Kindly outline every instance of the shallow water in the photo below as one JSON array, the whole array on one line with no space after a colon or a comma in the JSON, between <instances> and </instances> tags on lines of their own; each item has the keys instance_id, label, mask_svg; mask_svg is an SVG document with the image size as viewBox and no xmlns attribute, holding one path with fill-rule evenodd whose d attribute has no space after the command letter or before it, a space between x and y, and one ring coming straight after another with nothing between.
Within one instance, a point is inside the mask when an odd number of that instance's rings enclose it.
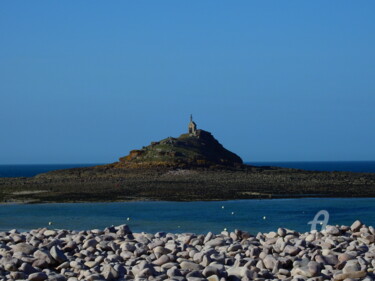
<instances>
[{"instance_id":1,"label":"shallow water","mask_svg":"<svg viewBox=\"0 0 375 281\"><path fill-rule=\"evenodd\" d=\"M48 226L48 222L53 222L52 228L63 228L80 230L97 228L101 229L111 225L129 224L132 230L136 232L144 231L153 233L158 231L173 232L184 232L205 233L209 231L220 232L225 228L229 230L238 229L246 230L255 233L275 230L279 227L285 227L301 231L307 231L311 228L307 223L312 220L318 211L324 209L328 211L330 215L329 224L351 224L355 219L360 219L368 225L375 225L375 198L333 198L302 198L297 199L243 200L233 201L199 202L167 202L161 201L101 203L71 203L37 204L20 204L0 205L0 230L7 230L15 228L22 230Z\"/></svg>"}]
</instances>

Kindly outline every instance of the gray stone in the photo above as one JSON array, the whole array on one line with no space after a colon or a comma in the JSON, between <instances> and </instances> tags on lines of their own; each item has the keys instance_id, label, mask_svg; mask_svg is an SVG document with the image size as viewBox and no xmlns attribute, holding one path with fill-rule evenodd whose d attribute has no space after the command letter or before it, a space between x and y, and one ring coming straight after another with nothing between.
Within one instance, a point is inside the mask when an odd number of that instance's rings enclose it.
<instances>
[{"instance_id":1,"label":"gray stone","mask_svg":"<svg viewBox=\"0 0 375 281\"><path fill-rule=\"evenodd\" d=\"M289 276L290 275L290 271L286 269L281 268L280 270L279 268L278 274L286 276Z\"/></svg>"},{"instance_id":2,"label":"gray stone","mask_svg":"<svg viewBox=\"0 0 375 281\"><path fill-rule=\"evenodd\" d=\"M159 265L159 266L169 262L170 260L169 256L167 255L164 255L160 256L157 260L153 261L153 264L158 265Z\"/></svg>"},{"instance_id":3,"label":"gray stone","mask_svg":"<svg viewBox=\"0 0 375 281\"><path fill-rule=\"evenodd\" d=\"M273 246L274 251L278 253L282 252L285 248L287 244L286 243L283 239L284 238L280 237L276 240L276 242Z\"/></svg>"},{"instance_id":4,"label":"gray stone","mask_svg":"<svg viewBox=\"0 0 375 281\"><path fill-rule=\"evenodd\" d=\"M52 236L54 236L58 233L54 230L48 230L44 231L43 235L47 237Z\"/></svg>"},{"instance_id":5,"label":"gray stone","mask_svg":"<svg viewBox=\"0 0 375 281\"><path fill-rule=\"evenodd\" d=\"M209 265L212 261L212 260L209 256L205 255L204 255L200 264L205 267Z\"/></svg>"},{"instance_id":6,"label":"gray stone","mask_svg":"<svg viewBox=\"0 0 375 281\"><path fill-rule=\"evenodd\" d=\"M32 254L36 249L35 247L27 243L19 243L15 245L12 245L13 252L19 252L28 255Z\"/></svg>"},{"instance_id":7,"label":"gray stone","mask_svg":"<svg viewBox=\"0 0 375 281\"><path fill-rule=\"evenodd\" d=\"M314 234L311 234L307 235L305 239L307 242L311 242L315 240L315 235Z\"/></svg>"},{"instance_id":8,"label":"gray stone","mask_svg":"<svg viewBox=\"0 0 375 281\"><path fill-rule=\"evenodd\" d=\"M42 272L36 272L38 273L33 273L28 276L28 280L31 281L43 281L47 279L48 279L48 277L46 273Z\"/></svg>"},{"instance_id":9,"label":"gray stone","mask_svg":"<svg viewBox=\"0 0 375 281\"><path fill-rule=\"evenodd\" d=\"M86 243L84 243L82 248L85 249L90 248L88 247L93 247L95 248L98 243L99 242L94 239L90 239L86 241L84 242Z\"/></svg>"},{"instance_id":10,"label":"gray stone","mask_svg":"<svg viewBox=\"0 0 375 281\"><path fill-rule=\"evenodd\" d=\"M233 244L229 246L227 251L230 252L235 252L242 249L242 245L240 244Z\"/></svg>"},{"instance_id":11,"label":"gray stone","mask_svg":"<svg viewBox=\"0 0 375 281\"><path fill-rule=\"evenodd\" d=\"M286 229L284 228L278 228L277 233L280 237L285 237L287 233Z\"/></svg>"},{"instance_id":12,"label":"gray stone","mask_svg":"<svg viewBox=\"0 0 375 281\"><path fill-rule=\"evenodd\" d=\"M181 269L183 270L187 270L191 271L196 270L201 270L203 267L200 265L190 261L183 261L180 265Z\"/></svg>"},{"instance_id":13,"label":"gray stone","mask_svg":"<svg viewBox=\"0 0 375 281\"><path fill-rule=\"evenodd\" d=\"M361 221L357 220L351 225L351 228L350 226L351 231L355 232L359 231L359 230L363 224L362 223Z\"/></svg>"},{"instance_id":14,"label":"gray stone","mask_svg":"<svg viewBox=\"0 0 375 281\"><path fill-rule=\"evenodd\" d=\"M10 272L10 275L14 281L15 280L26 279L26 274L22 272L16 271L12 271L14 272Z\"/></svg>"},{"instance_id":15,"label":"gray stone","mask_svg":"<svg viewBox=\"0 0 375 281\"><path fill-rule=\"evenodd\" d=\"M104 281L105 279L101 276L98 274L91 274L87 276L86 279L88 281L93 281L102 280Z\"/></svg>"},{"instance_id":16,"label":"gray stone","mask_svg":"<svg viewBox=\"0 0 375 281\"><path fill-rule=\"evenodd\" d=\"M291 274L295 279L297 276L301 276L309 278L312 277L312 273L311 272L307 266L303 267L296 267L291 270Z\"/></svg>"},{"instance_id":17,"label":"gray stone","mask_svg":"<svg viewBox=\"0 0 375 281\"><path fill-rule=\"evenodd\" d=\"M263 263L265 267L265 268L273 270L272 269L274 268L276 261L276 260L272 255L268 255L263 259Z\"/></svg>"},{"instance_id":18,"label":"gray stone","mask_svg":"<svg viewBox=\"0 0 375 281\"><path fill-rule=\"evenodd\" d=\"M203 243L205 244L214 237L214 236L212 232L208 232L204 239Z\"/></svg>"},{"instance_id":19,"label":"gray stone","mask_svg":"<svg viewBox=\"0 0 375 281\"><path fill-rule=\"evenodd\" d=\"M118 272L109 264L107 264L103 266L102 274L105 280L116 280L119 276Z\"/></svg>"},{"instance_id":20,"label":"gray stone","mask_svg":"<svg viewBox=\"0 0 375 281\"><path fill-rule=\"evenodd\" d=\"M312 277L317 276L320 274L321 268L320 264L314 261L310 261L307 266L309 271L310 272Z\"/></svg>"},{"instance_id":21,"label":"gray stone","mask_svg":"<svg viewBox=\"0 0 375 281\"><path fill-rule=\"evenodd\" d=\"M338 263L338 259L336 255L328 255L324 257L324 260L326 264L332 265L336 265Z\"/></svg>"},{"instance_id":22,"label":"gray stone","mask_svg":"<svg viewBox=\"0 0 375 281\"><path fill-rule=\"evenodd\" d=\"M203 276L201 272L202 271L196 270L192 271L191 271L186 274L186 278L189 278L193 277L198 278L203 278Z\"/></svg>"},{"instance_id":23,"label":"gray stone","mask_svg":"<svg viewBox=\"0 0 375 281\"><path fill-rule=\"evenodd\" d=\"M228 276L232 279L235 277L240 278L242 277L242 268L240 267L236 267L234 266L229 268L228 267L227 272Z\"/></svg>"},{"instance_id":24,"label":"gray stone","mask_svg":"<svg viewBox=\"0 0 375 281\"><path fill-rule=\"evenodd\" d=\"M208 281L220 281L220 278L216 275L212 275L206 278Z\"/></svg>"},{"instance_id":25,"label":"gray stone","mask_svg":"<svg viewBox=\"0 0 375 281\"><path fill-rule=\"evenodd\" d=\"M144 268L146 269L143 269L139 272L138 273L136 277L141 278L147 278L151 276L152 276L154 271L153 270L149 268Z\"/></svg>"},{"instance_id":26,"label":"gray stone","mask_svg":"<svg viewBox=\"0 0 375 281\"><path fill-rule=\"evenodd\" d=\"M354 258L355 258L354 256L350 255L347 253L343 253L338 255L338 260L341 262L345 262Z\"/></svg>"},{"instance_id":27,"label":"gray stone","mask_svg":"<svg viewBox=\"0 0 375 281\"><path fill-rule=\"evenodd\" d=\"M195 277L189 277L188 276L187 281L205 281L206 279L205 278Z\"/></svg>"},{"instance_id":28,"label":"gray stone","mask_svg":"<svg viewBox=\"0 0 375 281\"><path fill-rule=\"evenodd\" d=\"M182 276L182 274L179 269L175 266L170 268L167 270L167 275L172 278L178 276Z\"/></svg>"},{"instance_id":29,"label":"gray stone","mask_svg":"<svg viewBox=\"0 0 375 281\"><path fill-rule=\"evenodd\" d=\"M209 241L206 243L204 244L207 246L215 247L224 245L225 244L225 240L221 238L216 238L214 239L213 239Z\"/></svg>"},{"instance_id":30,"label":"gray stone","mask_svg":"<svg viewBox=\"0 0 375 281\"><path fill-rule=\"evenodd\" d=\"M210 258L214 261L219 262L217 263L223 264L225 260L225 258L224 254L214 254L210 255Z\"/></svg>"},{"instance_id":31,"label":"gray stone","mask_svg":"<svg viewBox=\"0 0 375 281\"><path fill-rule=\"evenodd\" d=\"M19 266L19 270L23 272L28 275L32 273L34 273L38 271L28 263L22 263L20 267Z\"/></svg>"},{"instance_id":32,"label":"gray stone","mask_svg":"<svg viewBox=\"0 0 375 281\"><path fill-rule=\"evenodd\" d=\"M48 275L48 281L66 281L66 277L60 274L50 274L52 275Z\"/></svg>"},{"instance_id":33,"label":"gray stone","mask_svg":"<svg viewBox=\"0 0 375 281\"><path fill-rule=\"evenodd\" d=\"M208 277L212 275L219 275L220 273L218 268L213 266L208 266L204 268L203 273L202 271L203 276Z\"/></svg>"},{"instance_id":34,"label":"gray stone","mask_svg":"<svg viewBox=\"0 0 375 281\"><path fill-rule=\"evenodd\" d=\"M361 269L359 262L356 260L348 260L345 265L343 269L343 273L348 273L358 271L362 270Z\"/></svg>"},{"instance_id":35,"label":"gray stone","mask_svg":"<svg viewBox=\"0 0 375 281\"><path fill-rule=\"evenodd\" d=\"M50 249L50 253L54 260L55 260L60 264L65 262L66 260L67 262L67 258L64 253L59 247L55 246L54 246Z\"/></svg>"},{"instance_id":36,"label":"gray stone","mask_svg":"<svg viewBox=\"0 0 375 281\"><path fill-rule=\"evenodd\" d=\"M49 265L50 264L54 264L55 262L55 261L49 252L45 250L39 249L38 250L34 252L33 256L37 259L43 259L47 261Z\"/></svg>"},{"instance_id":37,"label":"gray stone","mask_svg":"<svg viewBox=\"0 0 375 281\"><path fill-rule=\"evenodd\" d=\"M325 229L325 231L327 234L334 235L338 235L340 234L340 230L335 226L327 225Z\"/></svg>"},{"instance_id":38,"label":"gray stone","mask_svg":"<svg viewBox=\"0 0 375 281\"><path fill-rule=\"evenodd\" d=\"M283 252L288 255L294 256L298 254L300 251L300 249L296 247L290 245L286 245Z\"/></svg>"},{"instance_id":39,"label":"gray stone","mask_svg":"<svg viewBox=\"0 0 375 281\"><path fill-rule=\"evenodd\" d=\"M335 274L334 276L334 280L344 280L348 278L354 278L352 279L362 278L366 276L366 272L364 271L353 271L355 272L343 273Z\"/></svg>"}]
</instances>

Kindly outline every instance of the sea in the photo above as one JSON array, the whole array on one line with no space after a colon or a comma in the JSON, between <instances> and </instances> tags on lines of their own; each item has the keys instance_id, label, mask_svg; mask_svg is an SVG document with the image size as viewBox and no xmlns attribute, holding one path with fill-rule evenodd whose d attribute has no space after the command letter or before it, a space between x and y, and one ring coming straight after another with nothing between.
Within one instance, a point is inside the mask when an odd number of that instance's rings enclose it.
<instances>
[{"instance_id":1,"label":"sea","mask_svg":"<svg viewBox=\"0 0 375 281\"><path fill-rule=\"evenodd\" d=\"M43 227L62 229L84 230L89 229L101 229L113 225L128 224L134 232L188 232L195 233L220 232L225 229L229 230L240 229L253 233L273 231L280 227L284 227L302 232L310 231L312 226L319 228L324 219L330 224L349 225L357 219L368 225L375 225L375 198L299 198L294 199L237 200L229 201L212 201L184 202L150 201L99 203L59 203L37 204L0 204L0 231L7 231L11 229L22 231ZM358 162L258 162L249 164L260 166L277 166L319 171L345 171L375 173L375 161ZM0 165L0 177L30 177L40 173L52 170L97 165L97 164L66 164L62 165ZM324 215L319 215L320 211L324 211Z\"/></svg>"}]
</instances>

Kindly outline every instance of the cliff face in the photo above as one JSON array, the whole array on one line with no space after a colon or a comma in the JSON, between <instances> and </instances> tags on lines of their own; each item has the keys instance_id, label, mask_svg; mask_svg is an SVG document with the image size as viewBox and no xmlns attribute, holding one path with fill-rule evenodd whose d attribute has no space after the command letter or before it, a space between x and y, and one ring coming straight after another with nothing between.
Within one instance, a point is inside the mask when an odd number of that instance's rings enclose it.
<instances>
[{"instance_id":1,"label":"cliff face","mask_svg":"<svg viewBox=\"0 0 375 281\"><path fill-rule=\"evenodd\" d=\"M243 162L241 158L223 147L209 132L202 130L197 130L196 135L188 134L184 134L177 138L170 137L158 142L153 142L148 146L138 150L132 150L127 156L120 158L120 162L116 165L121 166L159 165L168 166L194 167L205 166L239 166L243 164Z\"/></svg>"}]
</instances>

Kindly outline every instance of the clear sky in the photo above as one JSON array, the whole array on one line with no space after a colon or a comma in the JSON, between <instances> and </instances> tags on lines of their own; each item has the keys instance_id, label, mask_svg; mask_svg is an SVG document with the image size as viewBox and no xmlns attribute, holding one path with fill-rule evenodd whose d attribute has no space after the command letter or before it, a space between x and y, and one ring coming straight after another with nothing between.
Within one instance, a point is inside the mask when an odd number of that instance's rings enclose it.
<instances>
[{"instance_id":1,"label":"clear sky","mask_svg":"<svg viewBox=\"0 0 375 281\"><path fill-rule=\"evenodd\" d=\"M218 0L192 1L66 1L25 1L0 1L0 164L51 163L100 163L113 162L130 151L169 136L178 136L186 131L191 112L199 128L210 131L224 146L240 155L246 161L375 160L375 1L316 0L312 1L222 1Z\"/></svg>"}]
</instances>

